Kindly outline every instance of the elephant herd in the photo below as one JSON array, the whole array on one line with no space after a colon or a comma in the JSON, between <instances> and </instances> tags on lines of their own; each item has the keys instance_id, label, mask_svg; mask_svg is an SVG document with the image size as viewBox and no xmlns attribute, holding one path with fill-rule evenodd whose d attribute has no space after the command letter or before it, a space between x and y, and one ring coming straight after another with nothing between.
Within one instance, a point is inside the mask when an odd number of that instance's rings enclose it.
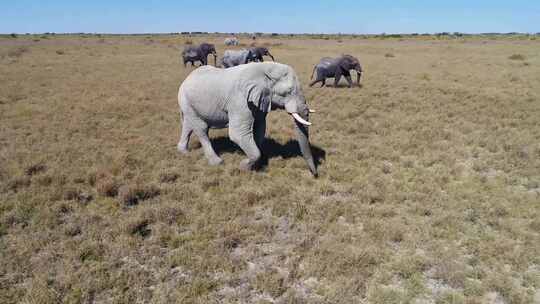
<instances>
[{"instance_id":1,"label":"elephant herd","mask_svg":"<svg viewBox=\"0 0 540 304\"><path fill-rule=\"evenodd\" d=\"M311 150L308 128L311 124L308 116L315 111L309 109L298 77L292 67L276 62L264 62L263 55L275 60L266 47L257 47L240 50L228 50L224 52L220 68L216 66L217 53L214 44L204 43L198 46L187 46L182 53L184 65L201 61L201 66L190 73L179 87L178 101L182 115L182 127L180 140L177 147L180 152L187 153L190 136L194 133L198 138L209 164L217 165L223 162L214 150L208 136L209 128L228 128L229 138L243 150L247 158L241 161L240 168L246 170L256 169L263 155L262 146L266 130L266 116L271 110L284 109L292 118L301 153L313 175L317 178L318 174ZM324 86L327 78L334 78L334 87L338 82L344 76L351 88L353 84L350 71L355 71L357 75L356 85L359 85L362 72L362 68L357 58L350 55L343 55L336 58L324 57L314 66L311 78L317 77L308 85L312 86L319 82ZM214 58L214 66L208 65L207 57L211 54Z\"/></svg>"},{"instance_id":2,"label":"elephant herd","mask_svg":"<svg viewBox=\"0 0 540 304\"><path fill-rule=\"evenodd\" d=\"M221 67L227 68L251 62L264 62L263 56L269 56L274 62L274 58L266 47L252 47L248 49L237 50L226 50L221 61ZM211 54L214 56L214 65L217 64L216 60L217 56L215 44L203 43L197 46L186 46L182 52L182 58L185 67L190 62L193 66L197 61L201 61L201 65L208 65L207 57Z\"/></svg>"}]
</instances>

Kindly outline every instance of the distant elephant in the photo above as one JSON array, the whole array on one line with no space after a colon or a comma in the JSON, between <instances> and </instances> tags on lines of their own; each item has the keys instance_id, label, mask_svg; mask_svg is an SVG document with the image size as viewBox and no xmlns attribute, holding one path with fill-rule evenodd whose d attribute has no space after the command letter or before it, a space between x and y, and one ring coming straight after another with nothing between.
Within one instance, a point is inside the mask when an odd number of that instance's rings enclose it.
<instances>
[{"instance_id":1,"label":"distant elephant","mask_svg":"<svg viewBox=\"0 0 540 304\"><path fill-rule=\"evenodd\" d=\"M357 85L360 86L360 80L362 72L362 68L360 64L358 59L350 55L343 55L337 58L324 57L320 61L314 68L311 77L313 80L313 74L317 71L317 78L308 85L311 86L318 82L322 82L321 87L325 86L326 78L334 78L334 87L337 87L339 81L342 75L345 77L350 87L352 87L352 81L350 73L350 70L355 70L357 73Z\"/></svg>"},{"instance_id":2,"label":"distant elephant","mask_svg":"<svg viewBox=\"0 0 540 304\"><path fill-rule=\"evenodd\" d=\"M241 50L227 50L225 51L221 60L222 67L227 68L239 65L248 63L251 57L252 57L252 53L251 50L243 49Z\"/></svg>"},{"instance_id":3,"label":"distant elephant","mask_svg":"<svg viewBox=\"0 0 540 304\"><path fill-rule=\"evenodd\" d=\"M230 46L237 46L239 44L239 40L235 37L229 37L224 40L225 45Z\"/></svg>"},{"instance_id":4,"label":"distant elephant","mask_svg":"<svg viewBox=\"0 0 540 304\"><path fill-rule=\"evenodd\" d=\"M178 94L178 99L182 116L182 126L181 137L177 147L180 152L187 153L190 136L194 131L198 137L205 155L211 165L217 165L222 163L222 159L216 154L209 140L208 133L209 128L228 128L229 137L235 143L246 153L247 158L241 161L240 168L246 170L252 170L261 157L261 147L265 137L266 125L266 115L273 109L283 109L293 117L297 138L301 152L312 174L316 177L317 171L312 154L308 136L309 116L310 111L304 97L299 80L294 70L289 66L283 64L266 62L242 65L226 69L220 69L210 66L201 67L191 72L181 85Z\"/></svg>"},{"instance_id":5,"label":"distant elephant","mask_svg":"<svg viewBox=\"0 0 540 304\"><path fill-rule=\"evenodd\" d=\"M216 65L217 57L217 53L213 44L203 43L198 46L186 46L182 52L182 56L184 65L185 67L187 62L191 62L193 66L196 61L200 61L202 66L208 64L207 58L210 53L214 56L214 65Z\"/></svg>"},{"instance_id":6,"label":"distant elephant","mask_svg":"<svg viewBox=\"0 0 540 304\"><path fill-rule=\"evenodd\" d=\"M253 47L248 49L252 52L252 55L250 61L258 62L262 62L264 61L263 56L267 56L271 57L272 61L275 61L273 56L270 54L269 50L265 47Z\"/></svg>"}]
</instances>

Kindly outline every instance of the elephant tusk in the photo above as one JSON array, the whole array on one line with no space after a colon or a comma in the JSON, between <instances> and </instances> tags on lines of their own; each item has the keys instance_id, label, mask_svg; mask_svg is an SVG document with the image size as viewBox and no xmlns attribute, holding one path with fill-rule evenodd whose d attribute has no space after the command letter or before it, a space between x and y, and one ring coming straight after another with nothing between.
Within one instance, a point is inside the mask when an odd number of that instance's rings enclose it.
<instances>
[{"instance_id":1,"label":"elephant tusk","mask_svg":"<svg viewBox=\"0 0 540 304\"><path fill-rule=\"evenodd\" d=\"M305 120L301 117L300 116L298 113L292 113L292 115L296 121L297 120L299 123L309 126L311 125L311 123Z\"/></svg>"},{"instance_id":2,"label":"elephant tusk","mask_svg":"<svg viewBox=\"0 0 540 304\"><path fill-rule=\"evenodd\" d=\"M316 111L311 109L309 109L309 113L316 113Z\"/></svg>"}]
</instances>

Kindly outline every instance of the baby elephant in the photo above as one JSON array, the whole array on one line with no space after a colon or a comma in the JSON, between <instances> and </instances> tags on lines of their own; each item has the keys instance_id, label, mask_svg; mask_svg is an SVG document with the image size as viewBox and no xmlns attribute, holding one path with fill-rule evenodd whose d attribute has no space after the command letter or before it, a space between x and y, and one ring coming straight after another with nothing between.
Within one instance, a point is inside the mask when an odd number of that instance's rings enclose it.
<instances>
[{"instance_id":1,"label":"baby elephant","mask_svg":"<svg viewBox=\"0 0 540 304\"><path fill-rule=\"evenodd\" d=\"M193 71L181 84L178 95L178 99L182 116L182 127L181 136L177 149L185 154L188 150L188 144L191 134L195 133L198 137L205 155L211 165L217 165L222 163L222 159L215 153L208 136L209 128L228 128L229 138L245 152L248 157L240 162L240 169L252 170L261 158L261 149L266 129L266 115L273 109L283 109L291 115L301 152L312 174L317 177L317 171L312 154L308 136L309 116L310 111L302 91L301 85L295 72L290 66L277 63L264 62L247 64L225 69L221 69L210 66L203 66Z\"/></svg>"},{"instance_id":2,"label":"baby elephant","mask_svg":"<svg viewBox=\"0 0 540 304\"><path fill-rule=\"evenodd\" d=\"M311 77L313 80L313 74L317 71L317 78L308 85L313 86L316 82L321 82L321 88L325 85L326 78L334 78L334 87L337 87L338 83L342 76L345 77L350 87L352 87L352 81L350 73L350 70L355 70L357 73L357 85L360 86L360 80L362 72L362 68L360 64L358 59L350 55L343 55L337 58L324 57L320 61L314 68Z\"/></svg>"},{"instance_id":3,"label":"baby elephant","mask_svg":"<svg viewBox=\"0 0 540 304\"><path fill-rule=\"evenodd\" d=\"M253 47L249 49L251 53L250 61L259 62L264 62L263 56L268 56L273 60L271 61L275 61L274 57L273 56L266 47Z\"/></svg>"},{"instance_id":4,"label":"baby elephant","mask_svg":"<svg viewBox=\"0 0 540 304\"><path fill-rule=\"evenodd\" d=\"M251 50L243 49L241 50L226 50L221 60L222 67L227 68L228 68L239 65L249 63L251 56L252 58L252 54Z\"/></svg>"}]
</instances>

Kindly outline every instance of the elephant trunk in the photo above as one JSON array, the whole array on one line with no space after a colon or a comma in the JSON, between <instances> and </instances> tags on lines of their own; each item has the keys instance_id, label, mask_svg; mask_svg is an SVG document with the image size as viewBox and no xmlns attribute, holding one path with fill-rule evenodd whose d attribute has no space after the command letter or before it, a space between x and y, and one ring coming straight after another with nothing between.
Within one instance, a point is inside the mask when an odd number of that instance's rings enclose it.
<instances>
[{"instance_id":1,"label":"elephant trunk","mask_svg":"<svg viewBox=\"0 0 540 304\"><path fill-rule=\"evenodd\" d=\"M361 66L358 64L355 68L355 69L357 73L357 85L360 86L360 82L361 76L363 71Z\"/></svg>"},{"instance_id":2,"label":"elephant trunk","mask_svg":"<svg viewBox=\"0 0 540 304\"><path fill-rule=\"evenodd\" d=\"M270 58L271 56L272 61L275 61L274 58L270 53L269 51L267 54Z\"/></svg>"},{"instance_id":3,"label":"elephant trunk","mask_svg":"<svg viewBox=\"0 0 540 304\"><path fill-rule=\"evenodd\" d=\"M309 134L308 127L294 119L295 125L295 129L297 138L302 155L314 177L318 177L318 174L313 157L309 140Z\"/></svg>"},{"instance_id":4,"label":"elephant trunk","mask_svg":"<svg viewBox=\"0 0 540 304\"><path fill-rule=\"evenodd\" d=\"M214 66L217 66L216 61L217 63L217 53L213 52L212 55L213 53L214 61Z\"/></svg>"}]
</instances>

